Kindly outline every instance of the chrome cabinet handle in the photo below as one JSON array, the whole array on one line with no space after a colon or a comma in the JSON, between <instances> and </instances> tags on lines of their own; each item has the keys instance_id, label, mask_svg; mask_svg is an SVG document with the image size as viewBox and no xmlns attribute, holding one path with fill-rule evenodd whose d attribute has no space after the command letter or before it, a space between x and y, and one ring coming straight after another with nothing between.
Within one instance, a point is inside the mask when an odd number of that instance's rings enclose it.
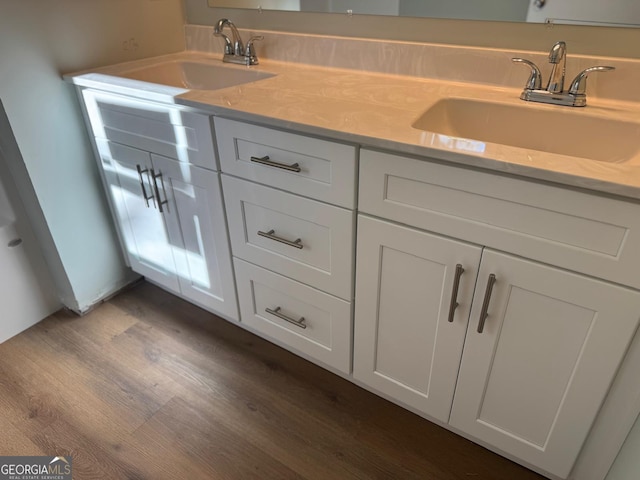
<instances>
[{"instance_id":1,"label":"chrome cabinet handle","mask_svg":"<svg viewBox=\"0 0 640 480\"><path fill-rule=\"evenodd\" d=\"M151 172L151 176L153 180L155 195L157 199L158 207L159 211L163 214L163 205L168 205L169 202L167 197L163 177L163 175L160 171L157 175L152 167ZM165 200L163 201L161 200L160 193L157 180L160 179L163 191L165 195Z\"/></svg>"},{"instance_id":2,"label":"chrome cabinet handle","mask_svg":"<svg viewBox=\"0 0 640 480\"><path fill-rule=\"evenodd\" d=\"M153 193L150 195L148 195L146 189L142 175L144 173L149 174L149 170L150 169L146 168L142 170L141 166L137 164L136 167L139 176L139 180L143 195L144 200L147 208L149 208L149 200L153 199L154 197Z\"/></svg>"},{"instance_id":3,"label":"chrome cabinet handle","mask_svg":"<svg viewBox=\"0 0 640 480\"><path fill-rule=\"evenodd\" d=\"M478 325L477 330L478 333L483 333L484 328L486 319L488 316L488 310L493 288L496 281L496 277L495 274L490 274L488 280L486 288L485 294Z\"/></svg>"},{"instance_id":4,"label":"chrome cabinet handle","mask_svg":"<svg viewBox=\"0 0 640 480\"><path fill-rule=\"evenodd\" d=\"M289 165L276 162L272 161L269 156L259 157L255 157L253 156L250 158L251 162L262 164L268 166L298 173L300 173L301 169L298 163L296 163Z\"/></svg>"},{"instance_id":5,"label":"chrome cabinet handle","mask_svg":"<svg viewBox=\"0 0 640 480\"><path fill-rule=\"evenodd\" d=\"M258 235L278 242L299 249L303 249L305 245L301 244L302 240L299 238L294 241L290 241L274 235L275 231L272 229L267 232L259 231L257 233Z\"/></svg>"},{"instance_id":6,"label":"chrome cabinet handle","mask_svg":"<svg viewBox=\"0 0 640 480\"><path fill-rule=\"evenodd\" d=\"M290 323L304 329L308 328L307 327L304 316L297 320L289 317L281 313L280 314L281 307L277 306L275 309L265 308L266 313L270 314Z\"/></svg>"},{"instance_id":7,"label":"chrome cabinet handle","mask_svg":"<svg viewBox=\"0 0 640 480\"><path fill-rule=\"evenodd\" d=\"M450 304L448 322L452 323L454 321L454 317L455 311L459 305L457 301L458 292L460 283L461 277L464 272L464 269L461 264L457 264L456 267L453 286L452 295Z\"/></svg>"}]
</instances>

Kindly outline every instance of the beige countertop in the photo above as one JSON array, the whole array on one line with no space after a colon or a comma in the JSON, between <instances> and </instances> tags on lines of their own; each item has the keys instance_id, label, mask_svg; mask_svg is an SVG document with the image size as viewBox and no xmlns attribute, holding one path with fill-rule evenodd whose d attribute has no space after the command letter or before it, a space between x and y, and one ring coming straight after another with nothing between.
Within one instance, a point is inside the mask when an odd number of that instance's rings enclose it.
<instances>
[{"instance_id":1,"label":"beige countertop","mask_svg":"<svg viewBox=\"0 0 640 480\"><path fill-rule=\"evenodd\" d=\"M610 163L448 136L416 129L411 126L423 112L442 98L464 98L518 105L522 105L519 88L448 81L314 66L263 59L260 65L250 68L276 74L270 78L218 90L190 90L183 88L155 86L118 77L122 72L163 61L200 60L222 64L219 55L185 52L68 75L67 80L82 86L107 89L155 100L166 100L200 109L215 115L254 122L374 148L381 149L516 175L633 198L640 199L640 153L624 163ZM560 116L569 110L608 119L628 121L639 124L638 135L627 141L640 144L640 103L592 98L585 109L536 104L530 107L553 110ZM247 68L239 65L228 68Z\"/></svg>"}]
</instances>

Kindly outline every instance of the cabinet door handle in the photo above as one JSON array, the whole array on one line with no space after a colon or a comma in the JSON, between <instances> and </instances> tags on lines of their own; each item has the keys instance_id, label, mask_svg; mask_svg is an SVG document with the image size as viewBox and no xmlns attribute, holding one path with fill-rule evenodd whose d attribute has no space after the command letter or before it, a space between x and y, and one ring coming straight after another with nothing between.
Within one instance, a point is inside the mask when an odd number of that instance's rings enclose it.
<instances>
[{"instance_id":1,"label":"cabinet door handle","mask_svg":"<svg viewBox=\"0 0 640 480\"><path fill-rule=\"evenodd\" d=\"M488 280L481 312L477 330L478 333L483 333L484 328L486 319L488 316L488 310L493 288L496 281L496 277L495 274L490 274Z\"/></svg>"},{"instance_id":2,"label":"cabinet door handle","mask_svg":"<svg viewBox=\"0 0 640 480\"><path fill-rule=\"evenodd\" d=\"M461 264L457 264L456 267L453 286L452 295L450 305L449 313L448 322L452 323L454 321L454 317L455 311L459 305L457 301L458 293L461 277L464 273L464 269Z\"/></svg>"},{"instance_id":3,"label":"cabinet door handle","mask_svg":"<svg viewBox=\"0 0 640 480\"><path fill-rule=\"evenodd\" d=\"M157 199L158 207L160 212L163 213L163 205L168 205L168 198L166 194L166 191L163 178L163 175L160 171L157 175L152 167L151 172L151 176L153 180L155 195ZM163 192L165 196L165 200L163 201L161 200L160 193L158 185L158 180L159 178L161 183Z\"/></svg>"},{"instance_id":4,"label":"cabinet door handle","mask_svg":"<svg viewBox=\"0 0 640 480\"><path fill-rule=\"evenodd\" d=\"M299 173L302 171L298 163L296 163L289 165L280 163L270 160L270 156L256 157L250 157L251 162L257 163L272 167L294 172Z\"/></svg>"},{"instance_id":5,"label":"cabinet door handle","mask_svg":"<svg viewBox=\"0 0 640 480\"><path fill-rule=\"evenodd\" d=\"M139 177L139 180L143 195L144 200L147 208L149 208L149 200L153 199L154 197L153 192L150 196L147 193L142 174L146 173L148 178L149 170L148 168L142 169L140 165L137 164L136 167Z\"/></svg>"},{"instance_id":6,"label":"cabinet door handle","mask_svg":"<svg viewBox=\"0 0 640 480\"><path fill-rule=\"evenodd\" d=\"M297 320L289 317L281 313L280 314L281 307L278 306L274 309L266 308L265 311L270 314L290 323L304 329L308 328L307 327L304 316Z\"/></svg>"},{"instance_id":7,"label":"cabinet door handle","mask_svg":"<svg viewBox=\"0 0 640 480\"><path fill-rule=\"evenodd\" d=\"M257 233L258 235L283 244L299 249L303 249L305 245L301 244L302 240L299 238L294 241L290 241L274 235L275 231L272 229L267 232L259 231Z\"/></svg>"}]
</instances>

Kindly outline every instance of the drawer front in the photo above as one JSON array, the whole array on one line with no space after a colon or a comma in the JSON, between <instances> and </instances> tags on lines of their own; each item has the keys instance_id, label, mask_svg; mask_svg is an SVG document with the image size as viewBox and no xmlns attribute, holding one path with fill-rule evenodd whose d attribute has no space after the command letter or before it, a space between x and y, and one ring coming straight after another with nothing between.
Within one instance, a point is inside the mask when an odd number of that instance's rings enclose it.
<instances>
[{"instance_id":1,"label":"drawer front","mask_svg":"<svg viewBox=\"0 0 640 480\"><path fill-rule=\"evenodd\" d=\"M351 303L345 301L236 258L234 259L242 323L275 340L280 344L293 350L304 354L347 374L351 371Z\"/></svg>"},{"instance_id":2,"label":"drawer front","mask_svg":"<svg viewBox=\"0 0 640 480\"><path fill-rule=\"evenodd\" d=\"M361 151L359 209L364 212L495 248L635 287L640 289L640 248L640 205L554 186L384 153L366 150Z\"/></svg>"},{"instance_id":3,"label":"drawer front","mask_svg":"<svg viewBox=\"0 0 640 480\"><path fill-rule=\"evenodd\" d=\"M352 282L354 239L354 215L352 211L325 204L235 178L223 175L223 184L233 255L348 300L352 298Z\"/></svg>"},{"instance_id":4,"label":"drawer front","mask_svg":"<svg viewBox=\"0 0 640 480\"><path fill-rule=\"evenodd\" d=\"M123 144L212 170L217 170L217 164L213 146L213 141L210 118L205 115L190 112L175 106L137 100L122 96L91 90L83 90L83 94L94 135L98 138L108 139L112 142Z\"/></svg>"},{"instance_id":5,"label":"drawer front","mask_svg":"<svg viewBox=\"0 0 640 480\"><path fill-rule=\"evenodd\" d=\"M215 126L222 171L234 175L319 200L352 209L355 205L356 147L294 134L220 118L214 118ZM266 159L272 164L256 163L256 159Z\"/></svg>"}]
</instances>

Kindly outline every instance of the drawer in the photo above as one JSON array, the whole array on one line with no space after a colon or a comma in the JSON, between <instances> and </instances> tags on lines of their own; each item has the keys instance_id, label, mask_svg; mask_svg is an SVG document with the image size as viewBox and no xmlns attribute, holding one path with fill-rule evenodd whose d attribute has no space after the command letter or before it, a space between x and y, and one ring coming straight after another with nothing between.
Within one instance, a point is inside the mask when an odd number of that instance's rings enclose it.
<instances>
[{"instance_id":1,"label":"drawer","mask_svg":"<svg viewBox=\"0 0 640 480\"><path fill-rule=\"evenodd\" d=\"M633 203L532 181L368 150L362 150L361 155L359 206L360 211L509 252L631 286L640 289L640 205Z\"/></svg>"},{"instance_id":2,"label":"drawer","mask_svg":"<svg viewBox=\"0 0 640 480\"><path fill-rule=\"evenodd\" d=\"M207 169L218 170L214 151L210 117L189 111L173 105L141 101L127 97L91 90L83 90L83 95L94 135L97 137L196 165Z\"/></svg>"},{"instance_id":3,"label":"drawer","mask_svg":"<svg viewBox=\"0 0 640 480\"><path fill-rule=\"evenodd\" d=\"M355 215L352 211L329 205L235 178L223 175L223 187L233 255L347 300L352 299L352 283Z\"/></svg>"},{"instance_id":4,"label":"drawer","mask_svg":"<svg viewBox=\"0 0 640 480\"><path fill-rule=\"evenodd\" d=\"M352 209L355 207L356 148L352 146L281 131L225 119L215 118L214 121L222 172L234 175L319 200ZM266 159L272 164L256 163L256 159Z\"/></svg>"},{"instance_id":5,"label":"drawer","mask_svg":"<svg viewBox=\"0 0 640 480\"><path fill-rule=\"evenodd\" d=\"M351 365L351 303L345 301L238 259L234 259L242 323L272 339L282 346L317 360L349 375Z\"/></svg>"}]
</instances>

